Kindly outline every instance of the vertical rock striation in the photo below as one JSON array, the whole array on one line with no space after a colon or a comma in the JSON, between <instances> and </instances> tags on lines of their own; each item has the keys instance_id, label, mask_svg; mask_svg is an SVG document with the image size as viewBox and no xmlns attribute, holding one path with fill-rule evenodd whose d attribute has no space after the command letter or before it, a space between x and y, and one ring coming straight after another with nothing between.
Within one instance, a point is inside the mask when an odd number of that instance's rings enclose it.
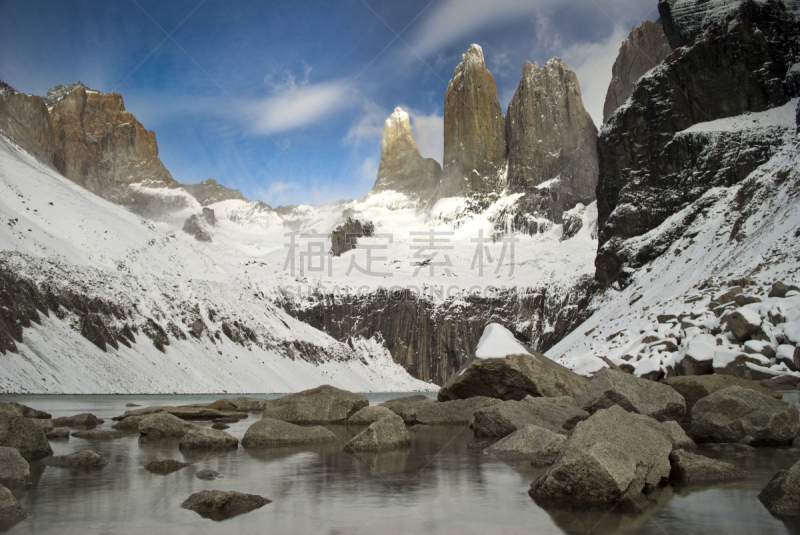
<instances>
[{"instance_id":1,"label":"vertical rock striation","mask_svg":"<svg viewBox=\"0 0 800 535\"><path fill-rule=\"evenodd\" d=\"M441 179L442 170L440 165L435 160L422 157L413 136L408 114L398 107L385 122L381 144L381 158L377 178L371 192L378 192L390 190L397 191L424 202L429 201L435 193Z\"/></svg>"},{"instance_id":2,"label":"vertical rock striation","mask_svg":"<svg viewBox=\"0 0 800 535\"><path fill-rule=\"evenodd\" d=\"M636 82L646 73L659 64L671 53L672 49L660 22L654 22L645 20L640 27L634 27L626 40L622 42L618 55L612 68L612 78L605 99L603 114L603 123L607 122L613 113L626 102L632 93Z\"/></svg>"},{"instance_id":3,"label":"vertical rock striation","mask_svg":"<svg viewBox=\"0 0 800 535\"><path fill-rule=\"evenodd\" d=\"M444 156L443 175L437 197L441 198L494 191L501 185L506 159L505 119L499 103L495 81L486 66L481 47L473 43L456 68L446 91L444 115Z\"/></svg>"}]
</instances>

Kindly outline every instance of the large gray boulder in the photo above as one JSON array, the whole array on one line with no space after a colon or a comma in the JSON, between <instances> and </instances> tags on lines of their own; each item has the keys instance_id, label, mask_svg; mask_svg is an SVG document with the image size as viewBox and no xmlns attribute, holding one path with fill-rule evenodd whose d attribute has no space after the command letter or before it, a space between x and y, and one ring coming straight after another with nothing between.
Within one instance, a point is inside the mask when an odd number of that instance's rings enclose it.
<instances>
[{"instance_id":1,"label":"large gray boulder","mask_svg":"<svg viewBox=\"0 0 800 535\"><path fill-rule=\"evenodd\" d=\"M635 377L626 373L604 368L595 374L585 390L576 396L574 404L590 413L616 405L620 406L626 410L651 417L659 421L674 420L679 420L683 417L686 410L686 403L682 396L673 389L663 384Z\"/></svg>"},{"instance_id":2,"label":"large gray boulder","mask_svg":"<svg viewBox=\"0 0 800 535\"><path fill-rule=\"evenodd\" d=\"M691 412L692 422L688 434L696 443L731 443L746 442L752 445L773 445L790 444L800 430L800 414L793 404L777 400L754 391L736 386L732 386L713 393L697 402Z\"/></svg>"},{"instance_id":3,"label":"large gray boulder","mask_svg":"<svg viewBox=\"0 0 800 535\"><path fill-rule=\"evenodd\" d=\"M50 419L30 419L33 423L40 427L46 434L54 430L55 426L53 425L53 421Z\"/></svg>"},{"instance_id":4,"label":"large gray boulder","mask_svg":"<svg viewBox=\"0 0 800 535\"><path fill-rule=\"evenodd\" d=\"M499 404L480 409L474 412L474 419L471 425L476 435L502 437L510 434L528 424L533 424L555 432L564 433L572 429L576 423L589 417L589 413L576 406L572 405L573 398L568 397L552 398L534 398L529 396L521 401L505 401Z\"/></svg>"},{"instance_id":5,"label":"large gray boulder","mask_svg":"<svg viewBox=\"0 0 800 535\"><path fill-rule=\"evenodd\" d=\"M411 440L405 424L402 418L394 413L371 424L368 428L348 442L344 447L345 451L358 452L379 452L392 450L404 447L410 446Z\"/></svg>"},{"instance_id":6,"label":"large gray boulder","mask_svg":"<svg viewBox=\"0 0 800 535\"><path fill-rule=\"evenodd\" d=\"M139 422L138 429L141 435L139 439L143 442L164 439L180 439L190 430L198 427L166 412L160 412L143 417Z\"/></svg>"},{"instance_id":7,"label":"large gray boulder","mask_svg":"<svg viewBox=\"0 0 800 535\"><path fill-rule=\"evenodd\" d=\"M485 449L485 453L504 460L524 460L529 461L535 466L546 466L553 463L564 446L567 439L565 435L556 433L548 429L530 424L524 426Z\"/></svg>"},{"instance_id":8,"label":"large gray boulder","mask_svg":"<svg viewBox=\"0 0 800 535\"><path fill-rule=\"evenodd\" d=\"M130 416L123 419L112 425L111 427L116 430L123 431L129 433L138 433L140 424L143 419L150 415L143 415L141 416Z\"/></svg>"},{"instance_id":9,"label":"large gray boulder","mask_svg":"<svg viewBox=\"0 0 800 535\"><path fill-rule=\"evenodd\" d=\"M368 425L383 418L397 416L394 412L388 408L383 406L368 406L359 410L359 411L349 418L348 423L359 425Z\"/></svg>"},{"instance_id":10,"label":"large gray boulder","mask_svg":"<svg viewBox=\"0 0 800 535\"><path fill-rule=\"evenodd\" d=\"M369 401L364 395L356 394L327 385L323 385L316 388L292 394L273 400L265 400L262 418L271 418L297 424L344 423L354 414L364 407L369 406Z\"/></svg>"},{"instance_id":11,"label":"large gray boulder","mask_svg":"<svg viewBox=\"0 0 800 535\"><path fill-rule=\"evenodd\" d=\"M242 440L242 446L249 448L317 444L338 442L338 437L331 431L321 426L306 427L293 424L280 420L264 418L250 425Z\"/></svg>"},{"instance_id":12,"label":"large gray boulder","mask_svg":"<svg viewBox=\"0 0 800 535\"><path fill-rule=\"evenodd\" d=\"M780 516L800 517L800 460L787 470L782 470L775 475L758 495L759 500L773 513Z\"/></svg>"},{"instance_id":13,"label":"large gray boulder","mask_svg":"<svg viewBox=\"0 0 800 535\"><path fill-rule=\"evenodd\" d=\"M8 412L0 412L0 445L17 449L22 457L29 462L41 459L50 456L53 452L45 435L45 431L30 419Z\"/></svg>"},{"instance_id":14,"label":"large gray boulder","mask_svg":"<svg viewBox=\"0 0 800 535\"><path fill-rule=\"evenodd\" d=\"M155 474L164 475L174 472L191 465L191 463L186 463L172 459L162 458L152 461L143 467L150 472Z\"/></svg>"},{"instance_id":15,"label":"large gray boulder","mask_svg":"<svg viewBox=\"0 0 800 535\"><path fill-rule=\"evenodd\" d=\"M453 375L439 392L439 400L463 399L480 396L509 400L523 400L526 396L543 397L574 396L586 386L588 380L535 351L533 355L512 355L502 358L473 358L457 373Z\"/></svg>"},{"instance_id":16,"label":"large gray boulder","mask_svg":"<svg viewBox=\"0 0 800 535\"><path fill-rule=\"evenodd\" d=\"M7 407L13 407L17 409L23 417L35 419L50 419L53 417L49 413L35 409L19 403L11 401L7 402L0 402L0 410L3 410Z\"/></svg>"},{"instance_id":17,"label":"large gray boulder","mask_svg":"<svg viewBox=\"0 0 800 535\"><path fill-rule=\"evenodd\" d=\"M90 429L105 422L101 419L90 413L82 413L76 415L65 417L56 418L52 419L54 427L86 428Z\"/></svg>"},{"instance_id":18,"label":"large gray boulder","mask_svg":"<svg viewBox=\"0 0 800 535\"><path fill-rule=\"evenodd\" d=\"M70 434L70 428L66 427L58 427L60 428L55 428L50 431L46 433L46 438L50 440L67 439L68 441Z\"/></svg>"},{"instance_id":19,"label":"large gray boulder","mask_svg":"<svg viewBox=\"0 0 800 535\"><path fill-rule=\"evenodd\" d=\"M423 394L416 394L414 395L406 396L398 398L391 399L381 403L377 405L391 409L392 408L399 405L405 405L424 402L433 404L434 400L427 396Z\"/></svg>"},{"instance_id":20,"label":"large gray boulder","mask_svg":"<svg viewBox=\"0 0 800 535\"><path fill-rule=\"evenodd\" d=\"M684 376L667 378L662 382L671 387L684 397L687 408L687 415L689 415L696 402L712 393L730 386L740 386L780 400L783 395L763 386L757 382L739 378L732 375L704 375L702 376Z\"/></svg>"},{"instance_id":21,"label":"large gray boulder","mask_svg":"<svg viewBox=\"0 0 800 535\"><path fill-rule=\"evenodd\" d=\"M188 450L226 450L237 449L239 444L239 440L225 431L199 427L196 427L188 431L181 439L178 446L181 451Z\"/></svg>"},{"instance_id":22,"label":"large gray boulder","mask_svg":"<svg viewBox=\"0 0 800 535\"><path fill-rule=\"evenodd\" d=\"M7 530L15 524L24 519L28 516L27 512L21 507L19 503L10 490L0 484L0 530Z\"/></svg>"},{"instance_id":23,"label":"large gray boulder","mask_svg":"<svg viewBox=\"0 0 800 535\"><path fill-rule=\"evenodd\" d=\"M673 448L669 440L653 426L649 417L629 412L619 406L615 405L607 409L600 409L588 419L577 424L554 465L541 477L532 483L529 493L539 503L568 503L574 506L607 504L638 496L645 490L653 488L669 477L670 471L669 455Z\"/></svg>"},{"instance_id":24,"label":"large gray boulder","mask_svg":"<svg viewBox=\"0 0 800 535\"><path fill-rule=\"evenodd\" d=\"M395 412L409 425L417 424L434 425L453 425L468 424L472 422L474 412L478 409L502 403L500 399L483 397L472 397L470 398L444 402L428 403L419 403L395 407Z\"/></svg>"},{"instance_id":25,"label":"large gray boulder","mask_svg":"<svg viewBox=\"0 0 800 535\"><path fill-rule=\"evenodd\" d=\"M181 504L182 508L193 510L203 517L218 521L224 520L260 508L272 501L259 495L248 494L232 491L209 490L193 494Z\"/></svg>"},{"instance_id":26,"label":"large gray boulder","mask_svg":"<svg viewBox=\"0 0 800 535\"><path fill-rule=\"evenodd\" d=\"M42 462L47 466L83 470L97 470L101 469L107 465L108 461L92 450L86 450L62 456L53 456L45 458Z\"/></svg>"},{"instance_id":27,"label":"large gray boulder","mask_svg":"<svg viewBox=\"0 0 800 535\"><path fill-rule=\"evenodd\" d=\"M264 404L267 400L263 398L259 398L244 396L225 400L235 407L238 411L253 412L262 412Z\"/></svg>"},{"instance_id":28,"label":"large gray boulder","mask_svg":"<svg viewBox=\"0 0 800 535\"><path fill-rule=\"evenodd\" d=\"M28 488L31 484L31 476L28 462L23 458L15 448L7 447L0 447L0 485L10 488Z\"/></svg>"},{"instance_id":29,"label":"large gray boulder","mask_svg":"<svg viewBox=\"0 0 800 535\"><path fill-rule=\"evenodd\" d=\"M670 455L671 468L670 479L675 482L687 484L722 481L746 477L749 473L742 469L728 463L712 459L683 450L674 450Z\"/></svg>"}]
</instances>

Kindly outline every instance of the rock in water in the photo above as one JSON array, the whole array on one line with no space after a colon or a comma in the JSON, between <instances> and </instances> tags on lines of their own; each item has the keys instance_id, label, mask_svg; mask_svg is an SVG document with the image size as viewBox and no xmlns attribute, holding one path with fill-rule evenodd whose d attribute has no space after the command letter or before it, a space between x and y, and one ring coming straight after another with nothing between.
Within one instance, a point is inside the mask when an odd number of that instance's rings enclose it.
<instances>
[{"instance_id":1,"label":"rock in water","mask_svg":"<svg viewBox=\"0 0 800 535\"><path fill-rule=\"evenodd\" d=\"M263 418L273 418L297 424L343 423L360 409L369 405L369 401L364 395L356 394L327 385L323 385L313 389L291 394L272 400L264 400L264 406Z\"/></svg>"},{"instance_id":2,"label":"rock in water","mask_svg":"<svg viewBox=\"0 0 800 535\"><path fill-rule=\"evenodd\" d=\"M171 414L164 412L159 412L154 414L142 417L139 422L138 429L141 434L140 439L142 442L163 439L178 439L183 437L188 431L198 426L187 422ZM124 421L132 417L127 417Z\"/></svg>"},{"instance_id":3,"label":"rock in water","mask_svg":"<svg viewBox=\"0 0 800 535\"><path fill-rule=\"evenodd\" d=\"M626 40L622 42L618 55L612 68L612 78L606 94L603 112L603 122L606 123L614 112L625 103L630 96L637 81L646 73L660 63L671 53L672 49L665 34L661 23L645 20L640 27L634 27Z\"/></svg>"},{"instance_id":4,"label":"rock in water","mask_svg":"<svg viewBox=\"0 0 800 535\"><path fill-rule=\"evenodd\" d=\"M500 175L505 165L506 157L505 118L499 103L495 81L486 67L481 47L473 43L456 68L446 90L444 114L444 149L443 172L438 194L439 198L465 195L495 191L500 184Z\"/></svg>"},{"instance_id":5,"label":"rock in water","mask_svg":"<svg viewBox=\"0 0 800 535\"><path fill-rule=\"evenodd\" d=\"M77 415L52 419L54 427L67 427L74 428L83 427L91 429L105 422L103 420L90 413L82 413Z\"/></svg>"},{"instance_id":6,"label":"rock in water","mask_svg":"<svg viewBox=\"0 0 800 535\"><path fill-rule=\"evenodd\" d=\"M396 415L394 412L387 408L382 406L369 406L363 408L353 415L348 421L349 424L363 424L368 425L386 417L391 417Z\"/></svg>"},{"instance_id":7,"label":"rock in water","mask_svg":"<svg viewBox=\"0 0 800 535\"><path fill-rule=\"evenodd\" d=\"M416 394L418 395L403 396L405 397L391 399L381 403L377 406L385 407L393 410L393 408L397 406L418 403L433 403L434 400L423 394Z\"/></svg>"},{"instance_id":8,"label":"rock in water","mask_svg":"<svg viewBox=\"0 0 800 535\"><path fill-rule=\"evenodd\" d=\"M272 501L259 495L246 494L234 491L227 491L211 490L193 494L181 504L181 507L195 511L203 517L218 521L224 520L260 508Z\"/></svg>"},{"instance_id":9,"label":"rock in water","mask_svg":"<svg viewBox=\"0 0 800 535\"><path fill-rule=\"evenodd\" d=\"M690 414L691 410L698 401L712 393L730 386L740 386L777 399L782 399L782 394L773 391L761 385L757 382L739 378L731 375L704 375L700 376L683 376L666 378L663 382L671 387L685 398L687 409L687 414Z\"/></svg>"},{"instance_id":10,"label":"rock in water","mask_svg":"<svg viewBox=\"0 0 800 535\"><path fill-rule=\"evenodd\" d=\"M237 449L239 444L239 440L224 431L199 427L195 427L187 432L181 439L178 446L181 451L186 450L222 450Z\"/></svg>"},{"instance_id":11,"label":"rock in water","mask_svg":"<svg viewBox=\"0 0 800 535\"><path fill-rule=\"evenodd\" d=\"M93 430L79 431L71 434L73 437L80 438L91 441L96 441L113 440L125 437L127 434L120 431L115 431L92 429Z\"/></svg>"},{"instance_id":12,"label":"rock in water","mask_svg":"<svg viewBox=\"0 0 800 535\"><path fill-rule=\"evenodd\" d=\"M30 487L31 483L30 469L28 463L19 453L15 448L7 447L4 446L0 448L0 485L11 488L26 488Z\"/></svg>"},{"instance_id":13,"label":"rock in water","mask_svg":"<svg viewBox=\"0 0 800 535\"><path fill-rule=\"evenodd\" d=\"M405 424L402 417L392 414L371 424L368 428L348 442L344 447L345 451L360 452L379 452L392 450L404 447L410 446L411 440Z\"/></svg>"},{"instance_id":14,"label":"rock in water","mask_svg":"<svg viewBox=\"0 0 800 535\"><path fill-rule=\"evenodd\" d=\"M758 495L759 500L774 514L781 516L800 517L800 460L788 469L778 472Z\"/></svg>"},{"instance_id":15,"label":"rock in water","mask_svg":"<svg viewBox=\"0 0 800 535\"><path fill-rule=\"evenodd\" d=\"M565 435L558 434L538 426L528 424L490 446L484 452L504 460L528 460L535 466L546 466L553 463L562 449L567 439Z\"/></svg>"},{"instance_id":16,"label":"rock in water","mask_svg":"<svg viewBox=\"0 0 800 535\"><path fill-rule=\"evenodd\" d=\"M559 433L564 433L572 429L576 423L589 417L589 413L571 404L574 399L569 397L553 398L533 398L529 396L521 401L505 401L499 404L477 410L473 413L474 419L471 425L476 435L503 437L526 425L531 424Z\"/></svg>"},{"instance_id":17,"label":"rock in water","mask_svg":"<svg viewBox=\"0 0 800 535\"><path fill-rule=\"evenodd\" d=\"M432 403L418 403L396 407L395 412L409 425L419 424L432 425L449 425L468 424L472 421L474 412L481 408L502 403L498 399L479 396L460 400Z\"/></svg>"},{"instance_id":18,"label":"rock in water","mask_svg":"<svg viewBox=\"0 0 800 535\"><path fill-rule=\"evenodd\" d=\"M381 158L376 181L371 191L375 193L389 190L403 193L410 197L425 202L429 201L435 193L441 179L442 170L438 162L430 158L424 158L420 155L418 147L413 136L408 114L398 107L385 122L381 144Z\"/></svg>"},{"instance_id":19,"label":"rock in water","mask_svg":"<svg viewBox=\"0 0 800 535\"><path fill-rule=\"evenodd\" d=\"M671 468L670 479L676 482L689 484L693 483L722 481L734 479L740 479L748 475L748 472L728 463L723 462L682 450L674 450L670 455Z\"/></svg>"},{"instance_id":20,"label":"rock in water","mask_svg":"<svg viewBox=\"0 0 800 535\"><path fill-rule=\"evenodd\" d=\"M55 428L50 431L46 433L46 439L69 439L70 432L70 428L66 427L62 427L58 428Z\"/></svg>"},{"instance_id":21,"label":"rock in water","mask_svg":"<svg viewBox=\"0 0 800 535\"><path fill-rule=\"evenodd\" d=\"M0 412L0 446L15 448L26 461L30 462L50 456L53 452L42 428L27 418L9 413Z\"/></svg>"},{"instance_id":22,"label":"rock in water","mask_svg":"<svg viewBox=\"0 0 800 535\"><path fill-rule=\"evenodd\" d=\"M195 475L196 478L204 480L213 480L221 476L220 475L219 472L208 469L198 471Z\"/></svg>"},{"instance_id":23,"label":"rock in water","mask_svg":"<svg viewBox=\"0 0 800 535\"><path fill-rule=\"evenodd\" d=\"M27 418L36 419L50 419L53 417L49 413L35 409L19 403L15 402L0 402L0 405L7 406L11 406L17 408L22 416Z\"/></svg>"},{"instance_id":24,"label":"rock in water","mask_svg":"<svg viewBox=\"0 0 800 535\"><path fill-rule=\"evenodd\" d=\"M687 434L697 443L736 443L746 440L749 445L774 445L791 444L800 430L800 414L793 404L777 400L754 391L736 386L732 386L713 393L697 402L691 412L692 424Z\"/></svg>"},{"instance_id":25,"label":"rock in water","mask_svg":"<svg viewBox=\"0 0 800 535\"><path fill-rule=\"evenodd\" d=\"M659 421L674 420L681 420L686 410L686 403L682 396L673 389L663 384L635 377L626 373L604 368L595 374L585 390L576 396L574 404L591 413L617 404L626 410L651 417Z\"/></svg>"},{"instance_id":26,"label":"rock in water","mask_svg":"<svg viewBox=\"0 0 800 535\"><path fill-rule=\"evenodd\" d=\"M576 426L555 463L544 475L531 484L530 495L540 503L568 503L575 506L603 505L638 496L644 490L654 488L669 477L670 471L669 455L673 445L654 427L651 418L629 412L616 405L608 409L602 409Z\"/></svg>"},{"instance_id":27,"label":"rock in water","mask_svg":"<svg viewBox=\"0 0 800 535\"><path fill-rule=\"evenodd\" d=\"M331 431L321 426L305 427L270 418L263 418L249 427L242 440L242 446L247 448L254 447L269 447L316 444L338 442L338 437Z\"/></svg>"},{"instance_id":28,"label":"rock in water","mask_svg":"<svg viewBox=\"0 0 800 535\"><path fill-rule=\"evenodd\" d=\"M505 400L522 400L528 395L536 397L542 396L547 397L574 396L586 386L588 380L537 352L530 355L512 355L502 358L472 358L460 372L453 375L439 392L439 400L462 399L478 396L490 397Z\"/></svg>"},{"instance_id":29,"label":"rock in water","mask_svg":"<svg viewBox=\"0 0 800 535\"><path fill-rule=\"evenodd\" d=\"M597 129L583 105L577 77L560 58L552 58L540 69L537 64L525 62L520 83L509 105L506 121L506 131L508 142L508 165L507 186L510 193L526 193L520 205L526 216L539 216L561 224L563 212L572 208L578 203L587 205L594 201L598 174L596 145ZM529 233L529 229L520 229Z\"/></svg>"},{"instance_id":30,"label":"rock in water","mask_svg":"<svg viewBox=\"0 0 800 535\"><path fill-rule=\"evenodd\" d=\"M0 530L7 530L15 524L24 519L28 516L27 512L21 507L19 503L10 490L0 484Z\"/></svg>"},{"instance_id":31,"label":"rock in water","mask_svg":"<svg viewBox=\"0 0 800 535\"><path fill-rule=\"evenodd\" d=\"M45 458L42 462L47 466L84 470L97 470L101 469L107 465L108 461L92 450L86 450L62 456L53 456Z\"/></svg>"},{"instance_id":32,"label":"rock in water","mask_svg":"<svg viewBox=\"0 0 800 535\"><path fill-rule=\"evenodd\" d=\"M155 474L164 475L174 472L191 465L191 463L186 463L171 459L163 458L152 461L143 467L150 472Z\"/></svg>"}]
</instances>

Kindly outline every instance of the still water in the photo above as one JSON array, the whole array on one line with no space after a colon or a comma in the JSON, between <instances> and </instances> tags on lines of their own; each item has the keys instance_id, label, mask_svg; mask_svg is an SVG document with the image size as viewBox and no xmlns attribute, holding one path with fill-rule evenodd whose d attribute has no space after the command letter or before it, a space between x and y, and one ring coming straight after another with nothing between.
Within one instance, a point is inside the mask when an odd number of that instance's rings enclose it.
<instances>
[{"instance_id":1,"label":"still water","mask_svg":"<svg viewBox=\"0 0 800 535\"><path fill-rule=\"evenodd\" d=\"M634 533L639 534L775 534L800 533L800 527L772 516L755 497L775 473L792 465L798 458L773 447L746 457L717 456L750 471L748 479L719 485L681 488L665 486L637 505L605 511L543 510L526 494L530 483L544 471L522 462L503 462L466 447L477 440L467 426L411 428L412 448L382 454L354 455L343 452L340 445L297 448L244 449L213 455L183 455L176 442L140 445L136 436L95 443L73 437L66 441L51 441L55 455L93 449L110 462L102 471L89 473L49 467L35 477L31 490L14 492L31 517L10 529L11 534L359 534L486 534ZM89 411L106 420L101 429L110 428L112 417L123 413L130 402L145 406L209 402L224 396L41 396L3 395L1 401L16 401L51 413L55 418ZM274 501L258 510L220 522L209 520L179 506L193 492L214 489L260 494ZM142 466L163 456L196 464L165 476L148 473ZM214 469L225 477L207 482L193 476L200 469ZM240 439L258 414L226 430ZM345 441L364 428L329 427ZM373 404L405 394L367 394ZM784 398L798 404L798 392L786 392Z\"/></svg>"}]
</instances>

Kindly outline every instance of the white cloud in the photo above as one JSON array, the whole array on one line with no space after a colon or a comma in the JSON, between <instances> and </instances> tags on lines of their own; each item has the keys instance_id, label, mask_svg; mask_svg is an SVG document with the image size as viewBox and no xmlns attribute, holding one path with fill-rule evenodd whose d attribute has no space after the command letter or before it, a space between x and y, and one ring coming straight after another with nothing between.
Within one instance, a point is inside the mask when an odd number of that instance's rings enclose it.
<instances>
[{"instance_id":1,"label":"white cloud","mask_svg":"<svg viewBox=\"0 0 800 535\"><path fill-rule=\"evenodd\" d=\"M377 138L378 144L382 136L384 123L391 113L373 101L365 100L362 105L362 114L356 123L352 124L344 139L346 143L357 146L363 142L368 143L373 143Z\"/></svg>"},{"instance_id":2,"label":"white cloud","mask_svg":"<svg viewBox=\"0 0 800 535\"><path fill-rule=\"evenodd\" d=\"M379 166L379 162L376 158L370 157L365 159L361 166L361 180L365 183L371 185L375 182L377 175Z\"/></svg>"},{"instance_id":3,"label":"white cloud","mask_svg":"<svg viewBox=\"0 0 800 535\"><path fill-rule=\"evenodd\" d=\"M413 134L421 155L426 158L432 158L436 160L441 164L443 160L443 116L436 114L424 114L415 110L407 110L411 120Z\"/></svg>"},{"instance_id":4,"label":"white cloud","mask_svg":"<svg viewBox=\"0 0 800 535\"><path fill-rule=\"evenodd\" d=\"M616 26L613 33L600 42L594 43L577 43L570 46L563 52L562 58L577 75L579 79L584 106L592 117L595 123L599 128L603 120L603 108L605 97L612 75L612 66L617 56L622 41L626 38L628 34Z\"/></svg>"},{"instance_id":5,"label":"white cloud","mask_svg":"<svg viewBox=\"0 0 800 535\"><path fill-rule=\"evenodd\" d=\"M255 190L256 198L268 204L274 208L278 206L285 205L293 195L290 194L297 189L297 184L293 182L272 181L266 188L259 188Z\"/></svg>"},{"instance_id":6,"label":"white cloud","mask_svg":"<svg viewBox=\"0 0 800 535\"><path fill-rule=\"evenodd\" d=\"M347 100L342 93L347 85L340 81L333 81L297 86L292 79L291 85L286 85L273 95L251 104L246 108L258 126L259 131L266 134L274 134L288 131L305 126L316 120L341 109L342 103L346 104ZM338 99L341 103L334 105Z\"/></svg>"}]
</instances>

